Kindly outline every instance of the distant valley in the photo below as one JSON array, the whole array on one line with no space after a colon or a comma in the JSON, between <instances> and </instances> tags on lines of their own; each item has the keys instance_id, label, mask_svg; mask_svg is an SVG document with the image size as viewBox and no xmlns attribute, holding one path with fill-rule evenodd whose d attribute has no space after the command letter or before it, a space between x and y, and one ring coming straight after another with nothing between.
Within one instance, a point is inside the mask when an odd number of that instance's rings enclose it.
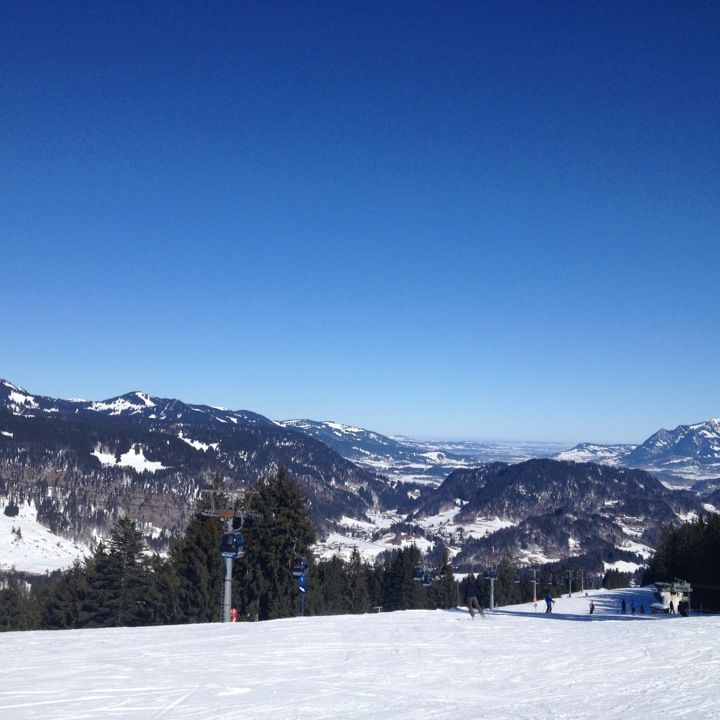
<instances>
[{"instance_id":1,"label":"distant valley","mask_svg":"<svg viewBox=\"0 0 720 720\"><path fill-rule=\"evenodd\" d=\"M347 554L354 545L368 558L403 544L415 543L431 558L447 548L459 569L492 564L506 554L527 565L573 558L589 568L639 568L655 546L662 526L712 512L717 501L718 421L658 432L640 446L580 445L570 449L554 443L432 442L395 438L339 423L298 420L274 422L252 411L231 411L133 392L101 402L61 400L30 393L7 381L0 381L0 506L5 508L4 520L24 524L23 536L0 539L0 568L23 565L31 552L29 536L41 538L50 529L65 554L68 541L89 547L108 532L120 512L138 519L152 549L166 549L172 536L184 528L201 491L220 475L229 493L250 489L258 477L286 466L305 491L322 538L316 552ZM695 492L667 488L695 485ZM52 552L51 543L43 539L43 553ZM644 463L664 481L642 469ZM33 522L38 524L38 534L29 533Z\"/></svg>"}]
</instances>

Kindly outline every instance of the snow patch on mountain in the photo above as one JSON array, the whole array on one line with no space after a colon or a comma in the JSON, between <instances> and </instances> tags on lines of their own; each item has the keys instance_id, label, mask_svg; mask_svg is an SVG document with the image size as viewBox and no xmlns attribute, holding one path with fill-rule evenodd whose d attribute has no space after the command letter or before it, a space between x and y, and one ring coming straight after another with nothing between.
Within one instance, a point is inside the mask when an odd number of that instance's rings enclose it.
<instances>
[{"instance_id":1,"label":"snow patch on mountain","mask_svg":"<svg viewBox=\"0 0 720 720\"><path fill-rule=\"evenodd\" d=\"M623 573L634 573L643 568L643 566L637 563L630 562L630 561L619 560L614 562L603 562L605 572L613 570Z\"/></svg>"},{"instance_id":2,"label":"snow patch on mountain","mask_svg":"<svg viewBox=\"0 0 720 720\"><path fill-rule=\"evenodd\" d=\"M107 452L98 447L93 451L92 455L98 459L102 465L111 466L129 467L139 472L146 471L152 473L163 469L167 469L167 466L163 466L161 462L148 460L145 456L143 450L134 445L126 452L122 454L118 460L114 452Z\"/></svg>"},{"instance_id":3,"label":"snow patch on mountain","mask_svg":"<svg viewBox=\"0 0 720 720\"><path fill-rule=\"evenodd\" d=\"M211 449L216 450L219 448L219 443L204 443L190 438L186 436L181 432L178 434L178 438L192 447L198 450L201 450L206 452Z\"/></svg>"}]
</instances>

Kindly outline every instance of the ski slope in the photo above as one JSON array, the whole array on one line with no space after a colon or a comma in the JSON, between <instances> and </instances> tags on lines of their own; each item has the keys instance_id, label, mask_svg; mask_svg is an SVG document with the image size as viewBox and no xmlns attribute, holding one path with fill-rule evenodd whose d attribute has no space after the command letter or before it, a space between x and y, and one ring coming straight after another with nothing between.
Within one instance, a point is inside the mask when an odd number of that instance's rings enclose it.
<instances>
[{"instance_id":1,"label":"ski slope","mask_svg":"<svg viewBox=\"0 0 720 720\"><path fill-rule=\"evenodd\" d=\"M676 718L708 719L720 717L720 616L621 616L615 612L621 597L649 607L653 596L648 589L590 593L596 604L595 615L588 615L589 597L558 598L553 615L544 615L544 604L509 607L471 620L466 611L413 611L355 616L311 617L267 622L0 634L0 718L58 720L107 718L194 720L281 720L294 718L307 720L540 719L594 720Z\"/></svg>"}]
</instances>

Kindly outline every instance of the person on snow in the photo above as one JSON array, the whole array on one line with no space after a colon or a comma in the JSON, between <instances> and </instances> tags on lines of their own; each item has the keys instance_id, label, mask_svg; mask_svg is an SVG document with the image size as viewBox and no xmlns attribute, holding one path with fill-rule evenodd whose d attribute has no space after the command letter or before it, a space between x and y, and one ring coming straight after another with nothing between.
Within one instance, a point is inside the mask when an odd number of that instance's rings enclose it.
<instances>
[{"instance_id":1,"label":"person on snow","mask_svg":"<svg viewBox=\"0 0 720 720\"><path fill-rule=\"evenodd\" d=\"M465 590L465 597L467 606L470 613L471 619L474 619L475 611L477 610L483 618L485 615L483 608L479 605L479 591L474 577L471 573L466 579Z\"/></svg>"},{"instance_id":2,"label":"person on snow","mask_svg":"<svg viewBox=\"0 0 720 720\"><path fill-rule=\"evenodd\" d=\"M626 601L623 597L621 604L621 610L622 614L625 614L626 612L627 606Z\"/></svg>"},{"instance_id":3,"label":"person on snow","mask_svg":"<svg viewBox=\"0 0 720 720\"><path fill-rule=\"evenodd\" d=\"M555 601L553 599L550 593L548 593L545 598L546 606L545 614L546 613L552 613L552 608Z\"/></svg>"},{"instance_id":4,"label":"person on snow","mask_svg":"<svg viewBox=\"0 0 720 720\"><path fill-rule=\"evenodd\" d=\"M590 605L589 613L592 614L593 614L595 609L595 605L593 600L591 600Z\"/></svg>"}]
</instances>

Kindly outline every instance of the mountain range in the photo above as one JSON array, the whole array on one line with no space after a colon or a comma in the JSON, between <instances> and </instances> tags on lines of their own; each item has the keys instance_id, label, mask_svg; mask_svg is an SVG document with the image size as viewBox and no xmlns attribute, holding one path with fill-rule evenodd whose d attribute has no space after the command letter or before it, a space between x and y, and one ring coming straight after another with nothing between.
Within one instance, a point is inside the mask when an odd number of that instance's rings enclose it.
<instances>
[{"instance_id":1,"label":"mountain range","mask_svg":"<svg viewBox=\"0 0 720 720\"><path fill-rule=\"evenodd\" d=\"M151 549L166 549L172 536L184 528L201 492L221 476L227 492L249 491L258 478L285 465L303 488L322 538L317 552L328 554L359 546L366 557L411 541L432 555L447 547L458 567L494 562L505 553L530 564L576 557L595 567L638 567L656 545L662 526L708 512L716 487L710 478L703 484L704 502L696 493L672 491L647 472L623 468L620 461L628 455L657 465L683 451L696 451L696 462L712 467L712 423L689 427L699 436L693 443L692 432L658 433L641 446L581 446L564 451L560 445L456 442L420 442L387 436L338 423L306 420L273 421L254 412L228 410L156 397L137 391L103 401L60 400L31 393L7 381L0 381L0 500L7 516L22 504L56 535L91 545L107 533L120 513L129 513L140 522ZM591 455L605 464L580 462Z\"/></svg>"},{"instance_id":2,"label":"mountain range","mask_svg":"<svg viewBox=\"0 0 720 720\"><path fill-rule=\"evenodd\" d=\"M691 487L701 493L720 487L720 420L712 419L703 422L679 426L672 430L660 429L639 445L603 445L584 443L555 455L556 459L598 463L644 469L654 474L670 487Z\"/></svg>"}]
</instances>

